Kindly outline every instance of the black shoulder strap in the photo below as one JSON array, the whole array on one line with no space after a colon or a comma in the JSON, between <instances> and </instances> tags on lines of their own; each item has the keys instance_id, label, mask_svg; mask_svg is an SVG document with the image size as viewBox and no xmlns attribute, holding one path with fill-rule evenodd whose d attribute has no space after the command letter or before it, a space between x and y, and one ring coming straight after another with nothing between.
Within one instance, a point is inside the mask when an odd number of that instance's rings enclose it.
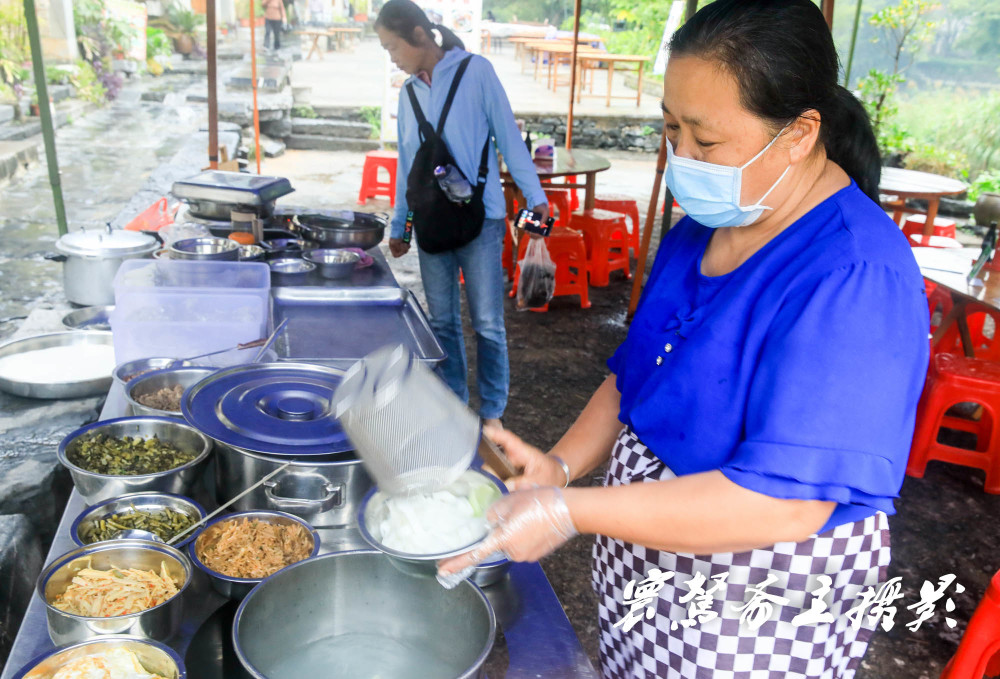
<instances>
[{"instance_id":1,"label":"black shoulder strap","mask_svg":"<svg viewBox=\"0 0 1000 679\"><path fill-rule=\"evenodd\" d=\"M449 112L460 82L473 56L469 55L460 63L453 79L438 122L437 131L438 136L442 135L444 125Z\"/></svg>"},{"instance_id":2,"label":"black shoulder strap","mask_svg":"<svg viewBox=\"0 0 1000 679\"><path fill-rule=\"evenodd\" d=\"M433 135L434 130L427 121L417 100L412 83L406 87L413 111L418 123L418 128L421 141L429 138Z\"/></svg>"}]
</instances>

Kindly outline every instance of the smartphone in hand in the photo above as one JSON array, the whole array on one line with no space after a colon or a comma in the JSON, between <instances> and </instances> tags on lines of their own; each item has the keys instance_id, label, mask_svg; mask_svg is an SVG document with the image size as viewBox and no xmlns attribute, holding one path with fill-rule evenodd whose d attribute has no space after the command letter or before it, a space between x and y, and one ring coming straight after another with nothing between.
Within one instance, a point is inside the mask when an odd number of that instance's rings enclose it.
<instances>
[{"instance_id":1,"label":"smartphone in hand","mask_svg":"<svg viewBox=\"0 0 1000 679\"><path fill-rule=\"evenodd\" d=\"M546 237L550 235L554 222L554 218L550 216L543 223L540 214L528 209L522 209L517 214L514 225L517 228Z\"/></svg>"}]
</instances>

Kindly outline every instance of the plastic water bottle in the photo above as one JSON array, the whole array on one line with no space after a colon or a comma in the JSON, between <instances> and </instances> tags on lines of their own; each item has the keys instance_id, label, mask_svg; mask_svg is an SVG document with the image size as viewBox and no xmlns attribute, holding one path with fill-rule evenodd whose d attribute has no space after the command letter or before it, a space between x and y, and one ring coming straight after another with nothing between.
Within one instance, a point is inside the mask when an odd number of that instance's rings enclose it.
<instances>
[{"instance_id":1,"label":"plastic water bottle","mask_svg":"<svg viewBox=\"0 0 1000 679\"><path fill-rule=\"evenodd\" d=\"M449 164L444 166L437 166L434 170L434 175L440 187L451 202L462 204L470 202L473 194L472 188L468 181L464 178L458 169Z\"/></svg>"}]
</instances>

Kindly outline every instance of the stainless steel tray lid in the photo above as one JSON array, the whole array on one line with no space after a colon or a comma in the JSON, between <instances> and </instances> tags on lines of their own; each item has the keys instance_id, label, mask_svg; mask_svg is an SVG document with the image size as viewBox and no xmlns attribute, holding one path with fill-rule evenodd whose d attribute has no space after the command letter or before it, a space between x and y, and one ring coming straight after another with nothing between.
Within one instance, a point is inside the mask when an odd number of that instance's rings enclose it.
<instances>
[{"instance_id":1,"label":"stainless steel tray lid","mask_svg":"<svg viewBox=\"0 0 1000 679\"><path fill-rule=\"evenodd\" d=\"M183 200L208 201L246 205L262 205L294 191L288 179L280 177L261 176L245 173L210 170L198 174L188 179L175 182L171 191L176 197Z\"/></svg>"},{"instance_id":2,"label":"stainless steel tray lid","mask_svg":"<svg viewBox=\"0 0 1000 679\"><path fill-rule=\"evenodd\" d=\"M306 364L286 363L241 365L217 372L189 389L182 400L182 413L189 423L210 437L227 445L267 455L303 457L327 455L351 450L352 446L333 412L333 397L344 373L334 368Z\"/></svg>"}]
</instances>

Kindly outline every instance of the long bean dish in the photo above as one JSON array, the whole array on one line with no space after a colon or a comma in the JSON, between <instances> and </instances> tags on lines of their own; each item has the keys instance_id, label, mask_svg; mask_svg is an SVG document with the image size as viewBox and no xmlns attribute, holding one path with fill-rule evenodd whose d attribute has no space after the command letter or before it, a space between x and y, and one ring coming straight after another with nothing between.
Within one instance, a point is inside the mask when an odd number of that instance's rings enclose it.
<instances>
[{"instance_id":1,"label":"long bean dish","mask_svg":"<svg viewBox=\"0 0 1000 679\"><path fill-rule=\"evenodd\" d=\"M195 551L199 560L210 569L229 577L249 579L262 579L289 565L308 558L314 549L313 536L299 523L281 524L246 518L242 519L237 518L214 525L197 539Z\"/></svg>"}]
</instances>

